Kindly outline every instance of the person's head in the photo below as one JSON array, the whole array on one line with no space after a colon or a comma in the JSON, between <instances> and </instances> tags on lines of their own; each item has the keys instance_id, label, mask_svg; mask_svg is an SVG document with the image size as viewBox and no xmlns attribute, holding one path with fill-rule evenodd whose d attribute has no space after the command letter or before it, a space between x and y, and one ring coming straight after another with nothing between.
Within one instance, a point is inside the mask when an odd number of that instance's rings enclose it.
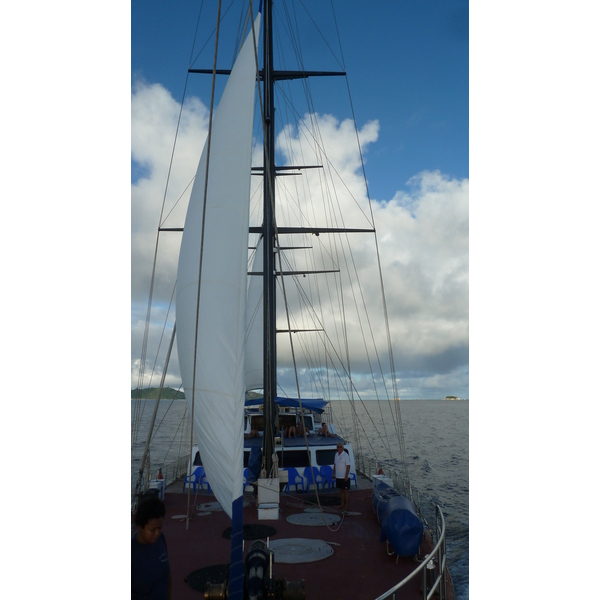
<instances>
[{"instance_id":1,"label":"person's head","mask_svg":"<svg viewBox=\"0 0 600 600\"><path fill-rule=\"evenodd\" d=\"M156 542L161 534L164 521L164 517L166 512L164 504L157 496L152 496L142 500L138 506L134 519L134 523L138 528L137 540L144 544Z\"/></svg>"},{"instance_id":2,"label":"person's head","mask_svg":"<svg viewBox=\"0 0 600 600\"><path fill-rule=\"evenodd\" d=\"M344 449L343 444L339 443L337 445L337 450L338 454L341 454Z\"/></svg>"}]
</instances>

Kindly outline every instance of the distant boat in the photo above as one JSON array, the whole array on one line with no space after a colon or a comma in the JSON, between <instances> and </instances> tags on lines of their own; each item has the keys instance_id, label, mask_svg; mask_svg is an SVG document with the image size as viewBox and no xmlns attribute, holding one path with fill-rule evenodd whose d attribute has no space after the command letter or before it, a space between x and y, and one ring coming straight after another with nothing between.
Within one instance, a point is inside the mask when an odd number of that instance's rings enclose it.
<instances>
[{"instance_id":1,"label":"distant boat","mask_svg":"<svg viewBox=\"0 0 600 600\"><path fill-rule=\"evenodd\" d=\"M353 216L339 211L336 194L351 194L347 183L333 191L339 175L322 146L317 113L300 121L297 138L311 136L312 165L295 164L307 147L283 163L285 146L276 135L274 85L323 75L344 76L344 72L275 69L271 1L254 17L248 13L245 40L231 69L217 71L229 76L197 168L182 235L176 286L176 338L180 372L193 424L195 441L183 487L191 487L194 473L203 474L197 483L212 493L231 521L230 571L225 586L227 598L245 598L248 584L243 561L244 490L252 484L257 494L258 520L279 519L279 490L293 487L325 495L338 444L343 444L350 458L350 477L358 489L357 475L366 474L374 481L366 499L349 518L374 539L387 542L376 558L381 571L368 572L360 544L349 558L336 566L336 556L305 565L303 580L312 577L323 591L335 580L337 597L390 598L401 588L402 598L422 598L435 585L439 599L454 598L446 565L444 517L438 506L433 524L426 524L407 472L399 402L394 402L395 422L385 423L389 438L398 440L398 454L388 449L384 464L368 466L348 441L341 423L331 423L331 402L323 398L332 391L360 403L365 398L399 400L384 303L377 304L382 312L383 348L378 348L352 258L352 235L369 239L358 249L374 251L372 271L383 289L375 228L369 207ZM365 329L364 346L372 356L374 392L364 392L370 382L354 380L352 351L349 342L349 328ZM181 544L189 544L189 556L199 556L203 545L213 561L218 541L203 536L177 539L178 552L184 554ZM262 215L253 226L250 206L253 172L262 179ZM263 134L263 165L252 166L255 103L259 101L258 132ZM295 368L289 380L295 393L281 393L284 378L278 379L278 349ZM274 586L273 569L264 564L265 591ZM262 66L257 68L261 20L264 24ZM140 476L134 501L149 487ZM307 204L318 199L328 203L323 210ZM304 187L303 199L291 202L290 196ZM285 105L291 116L306 114ZM321 395L301 393L305 389L319 390ZM261 489L271 501L261 503ZM319 278L329 276L329 283L320 285ZM256 81L263 83L257 100ZM284 101L292 101L285 86ZM359 215L367 223L353 224Z\"/></svg>"}]
</instances>

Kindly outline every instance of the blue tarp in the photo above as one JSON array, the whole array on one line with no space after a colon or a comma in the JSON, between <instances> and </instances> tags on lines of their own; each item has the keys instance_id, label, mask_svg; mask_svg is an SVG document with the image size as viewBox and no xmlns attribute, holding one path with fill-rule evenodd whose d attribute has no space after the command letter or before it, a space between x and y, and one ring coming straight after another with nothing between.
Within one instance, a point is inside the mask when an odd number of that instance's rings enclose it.
<instances>
[{"instance_id":1,"label":"blue tarp","mask_svg":"<svg viewBox=\"0 0 600 600\"><path fill-rule=\"evenodd\" d=\"M407 498L385 483L380 483L375 487L373 495L373 508L381 526L380 541L388 540L394 551L400 556L414 556L418 551L422 541L424 528L417 512L416 506Z\"/></svg>"},{"instance_id":2,"label":"blue tarp","mask_svg":"<svg viewBox=\"0 0 600 600\"><path fill-rule=\"evenodd\" d=\"M302 399L302 407L309 410L319 413L323 413L324 409L328 402L321 399ZM298 399L293 398L275 397L275 405L296 408L300 408L300 403ZM259 405L263 404L263 397L248 399L244 402L246 407Z\"/></svg>"}]
</instances>

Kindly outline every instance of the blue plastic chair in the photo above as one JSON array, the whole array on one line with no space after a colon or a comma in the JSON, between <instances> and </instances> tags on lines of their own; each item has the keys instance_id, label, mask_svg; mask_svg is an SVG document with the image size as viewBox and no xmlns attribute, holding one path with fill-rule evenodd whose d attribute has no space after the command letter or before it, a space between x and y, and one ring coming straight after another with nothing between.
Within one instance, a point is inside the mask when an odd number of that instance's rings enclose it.
<instances>
[{"instance_id":1,"label":"blue plastic chair","mask_svg":"<svg viewBox=\"0 0 600 600\"><path fill-rule=\"evenodd\" d=\"M285 489L286 494L290 492L290 486L294 486L297 493L298 491L298 486L300 486L300 491L304 491L304 481L302 477L295 468L290 467L282 469L286 470L288 474L288 482Z\"/></svg>"},{"instance_id":2,"label":"blue plastic chair","mask_svg":"<svg viewBox=\"0 0 600 600\"><path fill-rule=\"evenodd\" d=\"M186 485L192 484L193 488L193 491L196 492L197 485L199 484L202 477L204 477L204 470L202 466L198 466L191 475L185 476L183 484L183 491L185 491Z\"/></svg>"},{"instance_id":3,"label":"blue plastic chair","mask_svg":"<svg viewBox=\"0 0 600 600\"><path fill-rule=\"evenodd\" d=\"M204 469L202 467L202 474L199 481L198 480L198 484L203 491L206 487L207 492L212 492L211 487L205 473Z\"/></svg>"},{"instance_id":4,"label":"blue plastic chair","mask_svg":"<svg viewBox=\"0 0 600 600\"><path fill-rule=\"evenodd\" d=\"M332 480L333 468L328 465L324 465L320 467L320 475L322 480L321 483L324 491L326 486L330 491L332 486Z\"/></svg>"},{"instance_id":5,"label":"blue plastic chair","mask_svg":"<svg viewBox=\"0 0 600 600\"><path fill-rule=\"evenodd\" d=\"M304 476L306 479L305 487L304 490L305 492L310 490L310 486L314 484L316 490L318 489L320 473L318 467L305 467L304 472Z\"/></svg>"},{"instance_id":6,"label":"blue plastic chair","mask_svg":"<svg viewBox=\"0 0 600 600\"><path fill-rule=\"evenodd\" d=\"M246 489L246 487L250 487L251 485L249 481L248 480L248 468L244 468L243 475L243 491L247 490Z\"/></svg>"},{"instance_id":7,"label":"blue plastic chair","mask_svg":"<svg viewBox=\"0 0 600 600\"><path fill-rule=\"evenodd\" d=\"M358 489L357 481L355 473L349 472L348 479L349 477L349 481L353 481L356 489Z\"/></svg>"}]
</instances>

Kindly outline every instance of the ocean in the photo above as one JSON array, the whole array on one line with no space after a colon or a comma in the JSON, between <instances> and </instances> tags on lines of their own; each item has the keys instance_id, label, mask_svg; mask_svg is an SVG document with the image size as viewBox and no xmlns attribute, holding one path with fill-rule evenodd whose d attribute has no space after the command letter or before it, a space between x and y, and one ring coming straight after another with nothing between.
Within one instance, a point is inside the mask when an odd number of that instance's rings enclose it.
<instances>
[{"instance_id":1,"label":"ocean","mask_svg":"<svg viewBox=\"0 0 600 600\"><path fill-rule=\"evenodd\" d=\"M433 500L442 508L446 522L448 563L452 576L457 600L469 600L469 429L468 425L469 401L406 400L400 402L410 483L419 490L422 500ZM187 409L186 401L164 401L159 409L156 423L161 423L152 444L153 473L159 464L164 464L176 459L178 454L185 455L189 450L189 431L183 425ZM386 456L390 454L377 441L376 430L381 431L389 422L389 412L395 403L367 401L363 405L355 404L353 411L349 401L331 402L335 422L349 430L354 411L364 428L361 434L361 450L365 455ZM141 417L140 432L146 432L154 402L142 402L144 413ZM139 456L143 450L145 439L138 437L134 449L134 455ZM384 473L390 463L383 462ZM132 400L132 417L134 413L134 404ZM366 445L363 440L371 440Z\"/></svg>"}]
</instances>

